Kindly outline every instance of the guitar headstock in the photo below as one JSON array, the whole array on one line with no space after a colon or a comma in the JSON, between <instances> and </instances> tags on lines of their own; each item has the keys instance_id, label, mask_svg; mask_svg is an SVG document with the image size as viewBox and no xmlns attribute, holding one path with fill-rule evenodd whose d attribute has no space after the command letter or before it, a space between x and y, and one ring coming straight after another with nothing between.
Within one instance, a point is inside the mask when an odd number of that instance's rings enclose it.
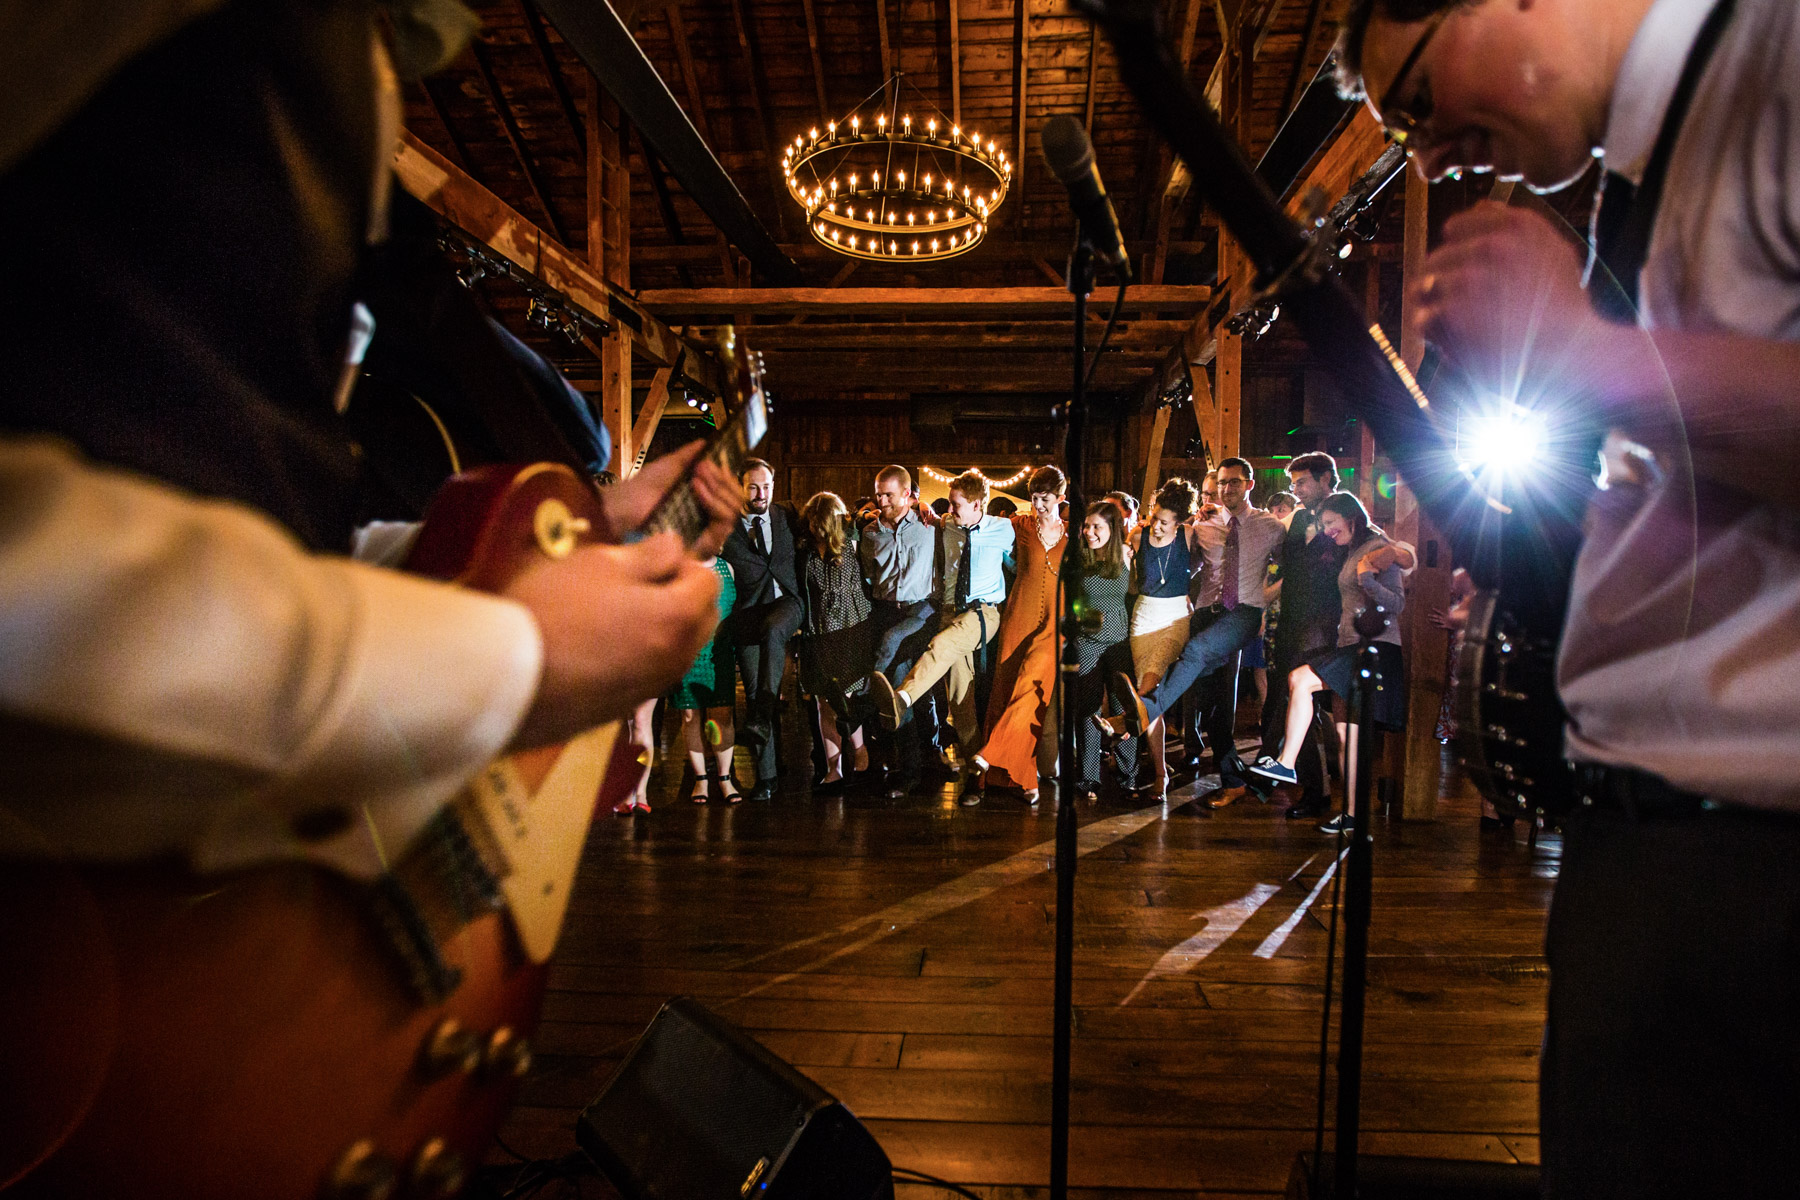
<instances>
[{"instance_id":1,"label":"guitar headstock","mask_svg":"<svg viewBox=\"0 0 1800 1200\"><path fill-rule=\"evenodd\" d=\"M721 359L727 364L728 394L718 398L729 417L717 431L703 456L735 478L768 433L768 404L762 384L762 358L742 343L731 326L724 326L719 333L718 348ZM685 542L692 544L706 528L707 518L693 495L689 480L684 479L652 510L641 531L646 535L666 531L677 532Z\"/></svg>"}]
</instances>

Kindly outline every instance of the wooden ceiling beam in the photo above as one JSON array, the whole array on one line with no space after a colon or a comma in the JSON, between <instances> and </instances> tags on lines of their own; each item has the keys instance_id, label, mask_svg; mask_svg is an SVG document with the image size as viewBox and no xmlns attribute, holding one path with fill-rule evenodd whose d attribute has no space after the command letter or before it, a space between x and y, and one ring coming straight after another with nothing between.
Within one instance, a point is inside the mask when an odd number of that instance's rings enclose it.
<instances>
[{"instance_id":1,"label":"wooden ceiling beam","mask_svg":"<svg viewBox=\"0 0 1800 1200\"><path fill-rule=\"evenodd\" d=\"M968 256L972 266L1032 265L1039 258L1055 262L1066 257L1069 246L1063 241L995 241L983 243ZM713 248L692 244L637 244L633 246L633 263L645 266L673 266L709 263L717 259ZM817 263L841 263L845 256L815 242L783 243L780 249L797 261ZM1191 257L1208 253L1214 244L1208 239L1170 239L1166 248L1168 257ZM1151 242L1134 240L1126 242L1127 249L1135 256L1148 253L1154 248Z\"/></svg>"},{"instance_id":2,"label":"wooden ceiling beam","mask_svg":"<svg viewBox=\"0 0 1800 1200\"><path fill-rule=\"evenodd\" d=\"M687 194L726 237L751 260L762 279L787 284L798 279L798 267L784 255L667 86L609 0L535 0L571 49L601 82L647 143L653 145Z\"/></svg>"},{"instance_id":3,"label":"wooden ceiling beam","mask_svg":"<svg viewBox=\"0 0 1800 1200\"><path fill-rule=\"evenodd\" d=\"M1024 350L1061 352L1067 349L1070 333L1067 320L1030 323L987 324L978 322L857 325L812 323L759 326L753 337L759 350L992 350L998 352ZM1120 323L1107 346L1110 351L1146 352L1159 358L1190 323L1185 321L1143 320Z\"/></svg>"},{"instance_id":4,"label":"wooden ceiling beam","mask_svg":"<svg viewBox=\"0 0 1800 1200\"><path fill-rule=\"evenodd\" d=\"M1055 316L1070 313L1071 299L1065 290L1049 286L986 288L743 288L643 290L637 295L641 305L668 320L687 321L715 314L749 312L759 316L807 315L869 315L889 319L904 315L940 314L949 318ZM1137 286L1128 287L1123 311L1159 311L1193 313L1206 309L1212 290L1204 286Z\"/></svg>"},{"instance_id":5,"label":"wooden ceiling beam","mask_svg":"<svg viewBox=\"0 0 1800 1200\"><path fill-rule=\"evenodd\" d=\"M556 95L564 118L581 152L585 156L587 140L585 126L578 106L563 73L558 66L541 15L530 0L515 0L540 65Z\"/></svg>"},{"instance_id":6,"label":"wooden ceiling beam","mask_svg":"<svg viewBox=\"0 0 1800 1200\"><path fill-rule=\"evenodd\" d=\"M879 45L881 57L884 90L892 83L894 72L894 54L890 40L887 6L887 0L875 0Z\"/></svg>"},{"instance_id":7,"label":"wooden ceiling beam","mask_svg":"<svg viewBox=\"0 0 1800 1200\"><path fill-rule=\"evenodd\" d=\"M750 29L744 15L744 0L730 0L731 8L756 128L760 139L758 150L770 190L771 210L776 216L777 228L784 239L788 236L787 198L773 151L779 141L763 98L764 83Z\"/></svg>"},{"instance_id":8,"label":"wooden ceiling beam","mask_svg":"<svg viewBox=\"0 0 1800 1200\"><path fill-rule=\"evenodd\" d=\"M823 125L832 118L827 96L816 13L814 0L802 0L805 27L810 51L820 124Z\"/></svg>"},{"instance_id":9,"label":"wooden ceiling beam","mask_svg":"<svg viewBox=\"0 0 1800 1200\"><path fill-rule=\"evenodd\" d=\"M949 67L952 108L951 113L953 124L960 126L962 121L960 14L959 10L960 0L944 0L948 18L949 46Z\"/></svg>"},{"instance_id":10,"label":"wooden ceiling beam","mask_svg":"<svg viewBox=\"0 0 1800 1200\"><path fill-rule=\"evenodd\" d=\"M1014 127L1013 172L1009 190L1015 197L1015 226L1022 236L1026 226L1026 180L1027 164L1032 155L1028 154L1026 123L1027 87L1030 45L1030 0L1015 0L1014 61Z\"/></svg>"},{"instance_id":11,"label":"wooden ceiling beam","mask_svg":"<svg viewBox=\"0 0 1800 1200\"><path fill-rule=\"evenodd\" d=\"M1312 46L1317 37L1323 14L1324 0L1311 0L1304 30L1284 89L1280 120L1294 110Z\"/></svg>"},{"instance_id":12,"label":"wooden ceiling beam","mask_svg":"<svg viewBox=\"0 0 1800 1200\"><path fill-rule=\"evenodd\" d=\"M419 81L419 85L426 98L433 113L444 129L452 152L453 159L458 166L465 170L469 170L469 161L466 148L449 120L448 113L442 104L433 85L434 81L430 76Z\"/></svg>"},{"instance_id":13,"label":"wooden ceiling beam","mask_svg":"<svg viewBox=\"0 0 1800 1200\"><path fill-rule=\"evenodd\" d=\"M665 12L670 34L682 76L687 99L689 114L702 138L710 145L715 145L698 80L696 65L678 3L669 4Z\"/></svg>"},{"instance_id":14,"label":"wooden ceiling beam","mask_svg":"<svg viewBox=\"0 0 1800 1200\"><path fill-rule=\"evenodd\" d=\"M1099 23L1095 21L1090 27L1084 107L1084 127L1091 137L1095 110L1096 84L1100 43Z\"/></svg>"},{"instance_id":15,"label":"wooden ceiling beam","mask_svg":"<svg viewBox=\"0 0 1800 1200\"><path fill-rule=\"evenodd\" d=\"M506 139L511 147L532 194L550 229L559 241L567 240L555 215L536 167L524 144L522 134L511 111L502 97L485 44L478 38L471 43L479 79L484 91L500 122Z\"/></svg>"},{"instance_id":16,"label":"wooden ceiling beam","mask_svg":"<svg viewBox=\"0 0 1800 1200\"><path fill-rule=\"evenodd\" d=\"M628 330L633 344L658 366L681 366L684 374L703 390L720 395L727 378L711 354L688 343L628 292L599 278L583 260L411 133L405 131L393 165L402 186L455 227L462 230L595 317Z\"/></svg>"}]
</instances>

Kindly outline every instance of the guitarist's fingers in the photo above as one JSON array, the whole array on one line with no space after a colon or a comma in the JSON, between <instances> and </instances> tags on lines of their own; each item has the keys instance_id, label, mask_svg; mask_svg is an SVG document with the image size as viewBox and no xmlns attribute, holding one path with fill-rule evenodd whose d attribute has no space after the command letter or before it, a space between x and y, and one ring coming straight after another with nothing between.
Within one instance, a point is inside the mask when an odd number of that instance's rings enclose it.
<instances>
[{"instance_id":1,"label":"guitarist's fingers","mask_svg":"<svg viewBox=\"0 0 1800 1200\"><path fill-rule=\"evenodd\" d=\"M631 546L616 549L614 553L621 553L625 556L627 570L642 582L653 585L667 583L674 579L683 566L690 561L680 536L672 532L664 532L649 537Z\"/></svg>"},{"instance_id":2,"label":"guitarist's fingers","mask_svg":"<svg viewBox=\"0 0 1800 1200\"><path fill-rule=\"evenodd\" d=\"M725 470L710 460L703 460L697 465L693 478L694 495L709 518L709 524L696 543L696 549L703 555L717 554L742 508L742 490Z\"/></svg>"},{"instance_id":3,"label":"guitarist's fingers","mask_svg":"<svg viewBox=\"0 0 1800 1200\"><path fill-rule=\"evenodd\" d=\"M605 490L603 494L609 522L614 530L622 534L638 529L655 506L704 450L704 442L696 441L648 463L630 479Z\"/></svg>"}]
</instances>

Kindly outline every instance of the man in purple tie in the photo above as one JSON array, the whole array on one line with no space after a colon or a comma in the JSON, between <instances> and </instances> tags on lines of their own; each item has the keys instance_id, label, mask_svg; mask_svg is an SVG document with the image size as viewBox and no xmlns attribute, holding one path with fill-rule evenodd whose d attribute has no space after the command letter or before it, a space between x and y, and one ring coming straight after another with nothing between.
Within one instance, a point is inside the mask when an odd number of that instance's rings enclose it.
<instances>
[{"instance_id":1,"label":"man in purple tie","mask_svg":"<svg viewBox=\"0 0 1800 1200\"><path fill-rule=\"evenodd\" d=\"M1278 518L1249 504L1254 485L1252 464L1236 456L1223 461L1217 469L1218 505L1204 507L1196 519L1205 556L1187 644L1154 690L1139 698L1130 679L1122 675L1115 679L1116 694L1126 699L1125 712L1120 718L1092 718L1112 737L1135 736L1179 700L1196 681L1229 664L1261 632L1268 562L1278 561L1286 530ZM1236 756L1234 746L1227 744L1212 747L1223 770ZM1228 789L1216 795L1214 807L1222 807L1243 793Z\"/></svg>"}]
</instances>

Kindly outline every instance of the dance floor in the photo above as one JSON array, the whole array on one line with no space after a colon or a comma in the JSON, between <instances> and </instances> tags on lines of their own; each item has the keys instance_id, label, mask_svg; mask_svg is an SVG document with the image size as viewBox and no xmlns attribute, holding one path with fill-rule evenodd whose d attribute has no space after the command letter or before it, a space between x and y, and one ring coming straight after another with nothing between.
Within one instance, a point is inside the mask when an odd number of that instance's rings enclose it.
<instances>
[{"instance_id":1,"label":"dance floor","mask_svg":"<svg viewBox=\"0 0 1800 1200\"><path fill-rule=\"evenodd\" d=\"M948 1178L993 1199L1045 1195L1049 1147L1054 808L998 798L964 811L950 797L808 799L801 780L770 804L702 807L678 802L673 768L660 769L650 816L602 818L591 833L573 910L556 959L535 1068L502 1137L511 1150L533 1158L573 1150L572 1123L664 1000L685 993L714 1008L841 1099L869 1126L895 1164ZM1215 813L1192 802L1206 780L1153 807L1084 806L1077 904L1071 1192L1086 1198L1271 1195L1282 1191L1296 1152L1313 1146L1321 1008L1339 840L1254 801ZM1476 800L1452 785L1434 823L1377 823L1363 1120L1365 1152L1535 1162L1537 1065L1547 983L1541 943L1560 839L1478 831ZM948 1195L927 1185L901 1184L900 1200Z\"/></svg>"}]
</instances>

